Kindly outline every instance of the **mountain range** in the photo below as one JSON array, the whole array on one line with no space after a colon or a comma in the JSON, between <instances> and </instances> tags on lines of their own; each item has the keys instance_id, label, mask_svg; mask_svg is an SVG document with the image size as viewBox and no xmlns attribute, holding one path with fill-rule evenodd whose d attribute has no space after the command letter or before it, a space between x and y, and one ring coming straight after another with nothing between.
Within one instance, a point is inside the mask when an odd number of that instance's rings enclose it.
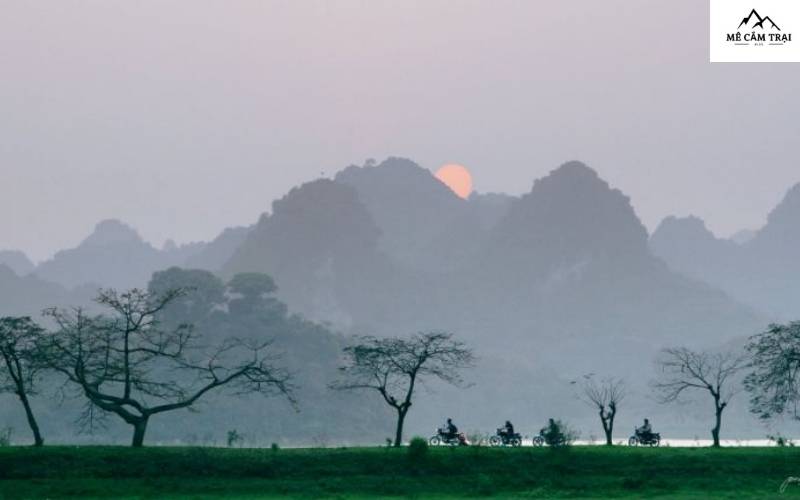
<instances>
[{"instance_id":1,"label":"mountain range","mask_svg":"<svg viewBox=\"0 0 800 500\"><path fill-rule=\"evenodd\" d=\"M732 297L773 319L786 321L796 319L800 313L800 285L797 280L800 270L800 262L797 258L797 249L800 244L800 183L788 190L784 198L769 215L766 225L738 243L732 240L717 238L706 228L704 222L696 217L677 218L671 217L664 220L652 235L650 245L653 253L661 258L675 271L699 280L724 291Z\"/></svg>"},{"instance_id":2,"label":"mountain range","mask_svg":"<svg viewBox=\"0 0 800 500\"><path fill-rule=\"evenodd\" d=\"M277 297L294 313L342 334L404 335L421 330L449 330L476 348L481 360L473 375L476 386L467 392L440 387L410 419L411 428L424 429L449 410L469 411L476 426L495 425L497 407L507 407L516 422L534 426L555 411L576 412L568 381L589 372L632 379L632 405L643 411L654 404L647 397L647 382L653 374L653 358L660 348L673 345L714 348L739 343L774 319L797 318L800 266L792 257L800 239L800 187L793 187L760 231L738 235L737 241L716 238L699 219L669 217L650 235L635 213L629 199L582 162L567 162L535 182L524 195L476 194L462 200L424 168L407 159L389 158L378 165L348 166L333 177L314 180L293 188L249 227L225 229L214 241L156 249L121 221L102 221L82 243L32 268L16 253L0 253L0 293L4 297L25 286L29 294L3 311L33 309L70 300L89 300L86 291L99 286L145 286L154 272L174 266L207 270L226 280L238 273L259 272L271 275L278 285ZM678 419L670 423L676 429L688 424ZM528 401L509 407L508 401Z\"/></svg>"}]
</instances>

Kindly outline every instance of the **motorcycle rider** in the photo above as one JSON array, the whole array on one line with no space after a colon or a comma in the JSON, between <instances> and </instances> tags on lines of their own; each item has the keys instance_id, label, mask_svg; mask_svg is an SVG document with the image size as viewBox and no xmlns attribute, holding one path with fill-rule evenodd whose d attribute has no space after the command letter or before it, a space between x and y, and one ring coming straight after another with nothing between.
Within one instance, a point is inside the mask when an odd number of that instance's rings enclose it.
<instances>
[{"instance_id":1,"label":"motorcycle rider","mask_svg":"<svg viewBox=\"0 0 800 500\"><path fill-rule=\"evenodd\" d=\"M645 417L643 425L637 429L637 432L641 434L643 437L650 438L652 435L652 428L650 423L648 419L646 418Z\"/></svg>"},{"instance_id":2,"label":"motorcycle rider","mask_svg":"<svg viewBox=\"0 0 800 500\"><path fill-rule=\"evenodd\" d=\"M504 426L500 429L500 434L504 439L508 439L512 438L515 434L513 424L508 420L506 420Z\"/></svg>"},{"instance_id":3,"label":"motorcycle rider","mask_svg":"<svg viewBox=\"0 0 800 500\"><path fill-rule=\"evenodd\" d=\"M453 423L451 418L448 418L447 421L445 428L447 433L447 437L450 439L455 439L458 435L458 429L454 423Z\"/></svg>"},{"instance_id":4,"label":"motorcycle rider","mask_svg":"<svg viewBox=\"0 0 800 500\"><path fill-rule=\"evenodd\" d=\"M549 418L548 420L548 424L540 430L540 435L544 436L554 430L557 430L557 426L553 418Z\"/></svg>"},{"instance_id":5,"label":"motorcycle rider","mask_svg":"<svg viewBox=\"0 0 800 500\"><path fill-rule=\"evenodd\" d=\"M564 437L563 432L559 424L553 418L549 418L546 426L540 430L540 435L544 440L545 443L551 446L554 446L562 444Z\"/></svg>"}]
</instances>

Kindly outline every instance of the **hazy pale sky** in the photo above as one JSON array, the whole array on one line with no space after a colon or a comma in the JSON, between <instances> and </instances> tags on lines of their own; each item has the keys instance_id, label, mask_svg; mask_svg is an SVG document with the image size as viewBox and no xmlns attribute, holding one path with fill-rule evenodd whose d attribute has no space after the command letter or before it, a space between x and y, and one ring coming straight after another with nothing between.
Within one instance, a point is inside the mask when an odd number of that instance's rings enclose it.
<instances>
[{"instance_id":1,"label":"hazy pale sky","mask_svg":"<svg viewBox=\"0 0 800 500\"><path fill-rule=\"evenodd\" d=\"M291 186L368 158L405 156L432 170L446 162L460 162L472 170L477 191L528 192L533 181L569 159L581 159L630 196L639 216L651 229L667 214L697 214L719 235L762 224L768 212L800 177L800 67L796 64L709 64L707 0L421 1L115 1L111 0L39 2L0 0L0 248L18 248L38 260L80 241L100 219L115 217L127 221L158 246L169 236L179 242L213 238L223 227L251 223Z\"/></svg>"}]
</instances>

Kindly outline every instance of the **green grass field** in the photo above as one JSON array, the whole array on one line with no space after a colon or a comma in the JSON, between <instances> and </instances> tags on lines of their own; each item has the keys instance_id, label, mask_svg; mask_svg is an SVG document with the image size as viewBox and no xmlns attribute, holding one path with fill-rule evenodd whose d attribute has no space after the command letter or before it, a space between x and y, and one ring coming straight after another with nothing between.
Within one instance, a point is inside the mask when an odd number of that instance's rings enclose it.
<instances>
[{"instance_id":1,"label":"green grass field","mask_svg":"<svg viewBox=\"0 0 800 500\"><path fill-rule=\"evenodd\" d=\"M365 448L276 450L256 449L77 447L47 447L42 449L22 448L0 448L0 498L267 498L286 497L309 498L357 498L392 497L441 498L471 497L526 498L766 498L800 497L800 486L790 486L784 495L778 495L778 486L789 475L800 475L800 448L731 448L727 449L671 448L651 449L576 447L562 451L543 448L499 449L479 448L431 449L425 456L412 459L406 449Z\"/></svg>"}]
</instances>

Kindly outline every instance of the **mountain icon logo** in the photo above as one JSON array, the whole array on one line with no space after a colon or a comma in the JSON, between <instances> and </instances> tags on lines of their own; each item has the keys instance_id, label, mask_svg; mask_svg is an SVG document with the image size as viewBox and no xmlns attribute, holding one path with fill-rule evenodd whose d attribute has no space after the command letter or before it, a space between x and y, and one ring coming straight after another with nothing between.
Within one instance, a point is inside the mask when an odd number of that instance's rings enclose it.
<instances>
[{"instance_id":1,"label":"mountain icon logo","mask_svg":"<svg viewBox=\"0 0 800 500\"><path fill-rule=\"evenodd\" d=\"M752 29L758 28L765 29L764 26L767 21L769 26L780 31L782 30L774 23L769 16L767 16L762 18L754 8L752 10L741 22L737 29L740 29L742 26L749 27ZM753 18L758 21L751 26L750 27L750 23Z\"/></svg>"}]
</instances>

